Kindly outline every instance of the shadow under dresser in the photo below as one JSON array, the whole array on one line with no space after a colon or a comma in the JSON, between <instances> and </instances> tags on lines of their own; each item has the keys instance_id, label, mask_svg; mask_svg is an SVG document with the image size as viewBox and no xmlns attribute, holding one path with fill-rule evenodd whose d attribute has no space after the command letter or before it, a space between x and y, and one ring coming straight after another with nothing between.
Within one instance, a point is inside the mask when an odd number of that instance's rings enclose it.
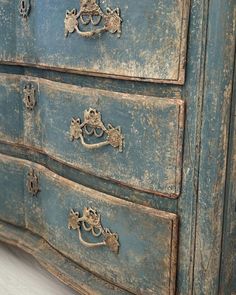
<instances>
[{"instance_id":1,"label":"shadow under dresser","mask_svg":"<svg viewBox=\"0 0 236 295\"><path fill-rule=\"evenodd\" d=\"M233 250L236 238L235 207L235 186L236 178L234 69L235 39L235 4L233 0L148 0L144 1L52 0L0 0L0 240L17 246L31 254L49 271L65 283L83 295L137 295L212 294L236 295L236 270Z\"/></svg>"}]
</instances>

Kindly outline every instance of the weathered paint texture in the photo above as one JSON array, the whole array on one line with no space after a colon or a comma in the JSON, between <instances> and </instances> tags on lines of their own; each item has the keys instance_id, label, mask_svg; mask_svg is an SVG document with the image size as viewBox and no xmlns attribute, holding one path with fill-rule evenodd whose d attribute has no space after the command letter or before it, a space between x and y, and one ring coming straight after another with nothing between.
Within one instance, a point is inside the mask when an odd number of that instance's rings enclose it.
<instances>
[{"instance_id":1,"label":"weathered paint texture","mask_svg":"<svg viewBox=\"0 0 236 295\"><path fill-rule=\"evenodd\" d=\"M39 163L68 179L112 196L151 208L174 213L179 216L180 222L178 237L178 255L176 295L236 295L235 220L235 150L234 138L235 128L233 118L229 135L230 114L234 118L231 100L235 38L236 3L232 0L191 0L189 30L188 39L186 35L188 19L186 18L189 2L185 2L186 10L182 16L180 8L184 1L180 0L172 1L100 1L106 5L120 7L123 21L121 40L111 34L103 34L98 38L84 39L74 34L64 39L64 23L65 9L79 8L79 1L31 1L32 9L26 21L19 16L16 1L0 0L0 56L1 61L0 98L1 139L0 152ZM100 168L105 153L106 168L119 159L119 165L125 165L120 154L111 147L92 152L89 162L84 163L89 151L84 151L79 141L65 143L70 123L70 103L73 103L73 116L81 116L87 106L87 101L92 103L102 114L104 122L120 125L125 134L124 155L131 142L134 158L139 164L134 166L140 180L145 168L149 175L142 183L136 178L139 189L127 185L132 180L125 169L114 172L126 182L102 178L90 173L99 161ZM48 245L45 241L41 251L32 251L36 258L45 262L48 269L56 268L56 274L83 294L89 295L98 293L103 295L126 294L130 293L114 286L85 271L75 263L71 264L71 260L47 250ZM12 74L24 75L26 80L31 80L39 91L37 111L26 113L22 104L21 85L16 83ZM30 234L8 224L2 224L0 239L17 244L24 245L26 250L30 251L28 240L34 240ZM7 209L0 208L3 220L24 226L23 212L19 210L15 216L11 215L8 199L12 198L23 204L22 195L18 196L14 192L1 195L1 201ZM171 116L175 104L182 100L185 105L184 147L177 152L177 146L181 147L181 137L176 124L169 128L173 122L177 123L177 115ZM164 136L150 131L159 129L157 120L163 106L168 106L171 99L172 104L163 123L166 127L163 131ZM163 148L168 141L174 144L162 155L157 167L148 153ZM48 216L46 205L51 208L46 198L35 200L43 206L35 217ZM176 196L181 192L177 199L163 198L169 180L173 181L174 189L168 196ZM80 170L72 158L80 156L84 165L91 164L90 170ZM49 156L40 148L46 142L54 155ZM151 128L144 131L143 126L149 122L146 114L152 114ZM182 178L179 182L174 180L174 166L178 175L182 167ZM17 179L21 177L19 170L12 179L15 187L20 187ZM48 219L53 229L53 215L61 220L55 211ZM76 248L80 246L75 233L71 232ZM60 150L64 146L72 150L65 160L66 151ZM167 159L170 150L177 165ZM3 164L1 170L5 174L12 172ZM177 35L181 32L181 50L177 43ZM92 96L81 95L81 89L86 89ZM9 180L4 176L0 182L4 187ZM141 159L135 156L144 150L145 157ZM109 221L105 226L113 228L115 222ZM132 122L142 122L131 130ZM53 187L48 179L49 196ZM50 116L51 106L58 111ZM164 82L164 78L168 83L147 83L145 81ZM45 226L41 230L46 233L51 229ZM140 11L140 7L145 9L145 19ZM182 30L177 21L183 18ZM188 51L185 65L185 49L187 44ZM139 136L138 145L136 141L136 129ZM132 115L132 120L127 115L127 109ZM45 131L44 123L51 127ZM119 110L119 114L114 115L114 109ZM55 207L64 210L56 202ZM58 106L63 103L63 112ZM55 118L58 126L52 125ZM171 18L169 12L175 10ZM131 15L131 23L126 22ZM152 109L147 108L151 101ZM138 113L133 110L136 104ZM44 80L59 82L55 84ZM64 137L59 136L62 129ZM71 203L76 199L73 194ZM96 93L102 94L102 100ZM160 230L156 222L156 231ZM66 162L71 156L71 163ZM131 65L125 68L124 63ZM153 14L160 17L154 19ZM177 137L180 144L176 145ZM151 267L145 266L150 272ZM107 215L104 222L109 220Z\"/></svg>"},{"instance_id":2,"label":"weathered paint texture","mask_svg":"<svg viewBox=\"0 0 236 295\"><path fill-rule=\"evenodd\" d=\"M3 28L2 34L7 31L8 38L3 36L0 48L0 59L4 62L11 62L19 64L28 64L45 67L57 68L74 71L126 79L139 79L160 82L164 81L180 84L184 83L184 72L186 52L186 41L188 18L189 0L163 0L155 1L151 0L139 1L130 0L126 1L102 1L102 7L120 8L123 21L121 38L110 34L103 34L90 38L79 37L76 33L64 38L64 21L67 10L79 9L79 0L73 0L69 2L54 0L49 1L45 0L38 1L32 0L30 15L26 20L20 16L14 1L0 0L0 18ZM11 16L6 14L11 10Z\"/></svg>"},{"instance_id":3,"label":"weathered paint texture","mask_svg":"<svg viewBox=\"0 0 236 295\"><path fill-rule=\"evenodd\" d=\"M176 197L180 194L184 119L184 102L179 99L175 100L112 92L78 87L29 77L6 75L0 75L2 81L0 95L0 101L3 113L0 112L0 123L1 141L8 141L23 144L40 150L55 158L91 174L118 182L140 190L152 192L171 197ZM105 125L111 124L115 127L120 126L124 138L123 153L110 146L106 146L95 150L88 150L82 146L80 140L72 142L70 140L70 129L71 119L79 117L83 121L84 111L91 107L97 109L101 114ZM23 89L28 83L32 84L36 90L36 106L32 111L27 109L23 102ZM84 140L88 143L100 143L104 138L95 139L87 136ZM3 112L6 107L9 113ZM12 117L14 111L17 115Z\"/></svg>"},{"instance_id":4,"label":"weathered paint texture","mask_svg":"<svg viewBox=\"0 0 236 295\"><path fill-rule=\"evenodd\" d=\"M236 294L236 72L234 72L234 84L233 91L234 89L231 114L230 129L229 151L228 156L228 161L226 189L225 209L224 216L224 227L222 243L221 261L220 286L219 295L227 295ZM236 71L236 65L235 68Z\"/></svg>"},{"instance_id":5,"label":"weathered paint texture","mask_svg":"<svg viewBox=\"0 0 236 295\"><path fill-rule=\"evenodd\" d=\"M208 27L207 36L208 39L207 48L205 69L203 101L202 111L204 115L202 119L201 140L198 192L198 200L196 218L196 238L194 280L194 290L195 294L203 295L208 293L215 294L219 294L220 270L220 262L222 245L224 204L225 200L225 188L227 165L227 159L229 136L230 111L232 103L232 91L235 51L235 11L235 1L225 1L217 0L210 3L209 10L209 23L212 24ZM220 48L217 44L221 44Z\"/></svg>"},{"instance_id":6,"label":"weathered paint texture","mask_svg":"<svg viewBox=\"0 0 236 295\"><path fill-rule=\"evenodd\" d=\"M175 289L178 220L175 214L152 209L114 198L106 194L100 193L72 182L53 173L41 166L27 161L1 155L0 163L8 166L10 171L7 175L9 182L3 187L11 192L11 177L15 167L23 167L24 175L17 178L25 189L25 193L20 195L25 197L25 218L26 228L42 237L56 249L86 269L121 287L135 294L158 294L162 295L173 294ZM82 212L86 207L91 207L97 210L101 215L102 223L108 228L119 235L120 250L116 255L106 247L94 249L87 248L79 242L78 234L74 231L70 231L67 226L69 214L71 209ZM39 193L35 196L28 192L26 188L27 173L32 167L39 180ZM99 238L91 237L91 233L83 232L84 239L96 243Z\"/></svg>"}]
</instances>

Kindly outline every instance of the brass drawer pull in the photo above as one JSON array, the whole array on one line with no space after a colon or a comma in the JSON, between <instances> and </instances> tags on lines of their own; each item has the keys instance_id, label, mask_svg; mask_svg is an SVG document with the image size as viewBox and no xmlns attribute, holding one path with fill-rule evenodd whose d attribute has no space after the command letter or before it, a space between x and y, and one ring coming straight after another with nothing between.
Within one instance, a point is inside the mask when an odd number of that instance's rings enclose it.
<instances>
[{"instance_id":1,"label":"brass drawer pull","mask_svg":"<svg viewBox=\"0 0 236 295\"><path fill-rule=\"evenodd\" d=\"M70 128L70 137L71 141L80 139L83 146L88 149L97 149L107 145L113 146L114 148L118 148L121 153L123 149L123 142L124 138L121 132L121 127L114 127L109 123L107 129L104 125L102 121L100 112L94 109L90 108L89 110L84 110L84 122L81 123L80 118L72 118ZM98 138L102 137L105 133L107 135L106 140L99 143L91 144L86 143L84 139L84 133L89 136L93 135Z\"/></svg>"},{"instance_id":2,"label":"brass drawer pull","mask_svg":"<svg viewBox=\"0 0 236 295\"><path fill-rule=\"evenodd\" d=\"M117 254L119 250L120 245L118 239L118 234L111 232L108 228L104 228L101 223L101 216L97 212L97 210L90 208L84 208L82 217L80 217L80 212L75 212L72 208L69 215L68 229L73 229L78 231L78 233L80 242L85 246L91 248L95 248L103 246L107 246L111 251ZM91 232L93 237L99 238L97 237L103 236L103 241L96 243L92 243L85 241L82 237L81 229L87 232Z\"/></svg>"},{"instance_id":3,"label":"brass drawer pull","mask_svg":"<svg viewBox=\"0 0 236 295\"><path fill-rule=\"evenodd\" d=\"M64 22L65 24L65 36L67 37L69 33L77 32L80 36L88 38L101 33L105 32L109 32L113 34L117 33L119 38L121 32L121 26L122 20L120 16L120 10L121 9L117 8L113 10L107 7L105 13L101 8L97 1L98 0L80 0L80 9L78 13L76 9L72 9L71 11L67 10ZM93 30L83 31L81 29L82 26L85 27L89 25L96 27L103 21L103 26L97 28Z\"/></svg>"}]
</instances>

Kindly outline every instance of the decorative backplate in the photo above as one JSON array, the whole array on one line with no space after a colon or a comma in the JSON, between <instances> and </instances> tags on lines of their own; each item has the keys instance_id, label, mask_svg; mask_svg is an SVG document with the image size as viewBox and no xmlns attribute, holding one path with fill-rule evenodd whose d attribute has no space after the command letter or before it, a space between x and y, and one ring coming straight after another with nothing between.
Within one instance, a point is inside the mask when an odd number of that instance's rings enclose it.
<instances>
[{"instance_id":1,"label":"decorative backplate","mask_svg":"<svg viewBox=\"0 0 236 295\"><path fill-rule=\"evenodd\" d=\"M33 110L36 104L36 91L33 85L32 84L28 84L24 86L23 91L23 101L25 105L28 110Z\"/></svg>"},{"instance_id":2,"label":"decorative backplate","mask_svg":"<svg viewBox=\"0 0 236 295\"><path fill-rule=\"evenodd\" d=\"M111 232L109 228L104 228L101 223L101 218L100 214L98 214L96 209L90 208L84 208L82 217L80 217L80 212L75 212L72 208L69 215L68 229L78 230L79 239L82 244L87 247L94 248L102 246L106 246L114 253L118 254L120 245L118 239L118 234ZM82 237L81 229L87 232L91 232L93 237L100 238L102 235L103 239L101 242L95 243L86 242Z\"/></svg>"},{"instance_id":3,"label":"decorative backplate","mask_svg":"<svg viewBox=\"0 0 236 295\"><path fill-rule=\"evenodd\" d=\"M98 34L105 32L109 32L113 34L117 33L118 37L120 36L121 32L121 26L122 20L120 16L120 9L116 8L113 10L107 7L104 13L97 0L80 0L80 9L78 13L76 9L67 10L64 22L65 24L65 36L68 36L69 33L73 33L75 31L80 35L84 37L91 37ZM90 28L97 27L94 29L88 30L84 29L82 32L81 27L85 28L89 26Z\"/></svg>"},{"instance_id":4,"label":"decorative backplate","mask_svg":"<svg viewBox=\"0 0 236 295\"><path fill-rule=\"evenodd\" d=\"M124 138L121 132L121 127L114 127L110 124L108 124L107 129L102 121L100 112L95 109L90 108L84 111L84 120L85 121L81 122L80 118L72 118L70 128L70 137L71 141L80 139L83 146L89 149L95 149L99 148L103 146L110 145L115 148L118 148L120 152L122 152L123 146L123 142ZM84 132L88 137L93 135L98 138L102 137L105 133L107 135L106 140L99 143L93 144L87 144L84 139Z\"/></svg>"},{"instance_id":5,"label":"decorative backplate","mask_svg":"<svg viewBox=\"0 0 236 295\"><path fill-rule=\"evenodd\" d=\"M19 11L20 15L24 18L27 18L28 14L29 16L30 8L30 0L20 0L19 3Z\"/></svg>"},{"instance_id":6,"label":"decorative backplate","mask_svg":"<svg viewBox=\"0 0 236 295\"><path fill-rule=\"evenodd\" d=\"M36 196L40 190L39 189L39 184L37 175L36 175L34 170L32 169L31 169L28 174L27 176L26 185L29 193L33 195L34 196Z\"/></svg>"}]
</instances>

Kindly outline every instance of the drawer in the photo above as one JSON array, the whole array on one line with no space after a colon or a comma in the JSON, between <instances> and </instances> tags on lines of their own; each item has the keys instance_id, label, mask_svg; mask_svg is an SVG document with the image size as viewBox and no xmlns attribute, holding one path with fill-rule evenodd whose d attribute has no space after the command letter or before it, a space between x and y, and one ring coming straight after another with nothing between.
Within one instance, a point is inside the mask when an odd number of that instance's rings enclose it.
<instances>
[{"instance_id":1,"label":"drawer","mask_svg":"<svg viewBox=\"0 0 236 295\"><path fill-rule=\"evenodd\" d=\"M28 81L16 75L17 82L20 86L21 90L18 95L18 100L23 101L23 90L27 85L35 89L37 102L33 110L23 107L23 130L16 131L24 136L16 142L40 149L52 157L86 172L139 190L170 197L176 197L180 194L182 161L181 160L182 151L184 116L184 102L179 99L170 99L126 94L79 87L40 79L36 79ZM7 123L5 117L1 125L2 140L9 140L16 143L15 128L21 128L22 123L18 125L19 116L12 119L10 115ZM5 106L1 109L12 108L12 98L0 95L0 103ZM16 88L7 83L5 78L6 85L1 87L12 88L5 92L10 94ZM87 121L87 126L80 127ZM98 127L92 129L91 124ZM12 124L14 128L7 127ZM103 137L97 137L103 133ZM12 109L13 114L16 109Z\"/></svg>"},{"instance_id":2,"label":"drawer","mask_svg":"<svg viewBox=\"0 0 236 295\"><path fill-rule=\"evenodd\" d=\"M42 237L63 254L74 261L87 270L120 287L134 294L174 294L176 270L177 240L177 215L153 209L121 200L74 183L55 174L40 165L6 156L2 156L8 164L9 170L7 174L10 178L17 166L24 171L24 178L20 178L24 188L26 228ZM82 221L78 221L76 213L77 211ZM15 189L10 185L10 190ZM100 236L98 231L102 232Z\"/></svg>"},{"instance_id":3,"label":"drawer","mask_svg":"<svg viewBox=\"0 0 236 295\"><path fill-rule=\"evenodd\" d=\"M25 226L24 193L24 187L22 181L24 178L24 165L21 161L16 163L7 157L0 155L0 220L6 221L9 223L19 226Z\"/></svg>"},{"instance_id":4,"label":"drawer","mask_svg":"<svg viewBox=\"0 0 236 295\"><path fill-rule=\"evenodd\" d=\"M3 41L0 46L0 59L4 62L9 62L83 73L92 75L107 76L115 78L168 83L183 84L185 68L188 18L189 0L155 0L137 1L131 0L123 1L117 0L101 1L99 5L97 0L89 1L72 0L68 2L55 0L48 1L44 0L38 1L32 1L27 17L23 17L18 10L18 2L1 0L0 20L4 28L1 33ZM82 35L105 27L110 30L88 37ZM91 25L100 18L95 14L100 14L101 22L97 25ZM77 34L75 27L79 28L82 34ZM80 16L76 21L75 9ZM89 21L89 25L82 25L83 21ZM65 38L65 30L71 32ZM87 3L87 10L84 8Z\"/></svg>"}]
</instances>

